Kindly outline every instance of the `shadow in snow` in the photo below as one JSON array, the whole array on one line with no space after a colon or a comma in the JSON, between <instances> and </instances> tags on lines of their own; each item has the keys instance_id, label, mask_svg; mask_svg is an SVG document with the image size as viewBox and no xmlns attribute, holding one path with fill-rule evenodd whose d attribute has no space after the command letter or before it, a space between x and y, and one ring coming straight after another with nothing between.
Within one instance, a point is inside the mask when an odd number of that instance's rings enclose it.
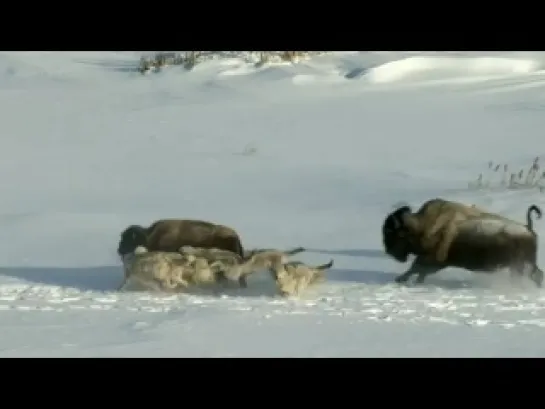
<instances>
[{"instance_id":1,"label":"shadow in snow","mask_svg":"<svg viewBox=\"0 0 545 409\"><path fill-rule=\"evenodd\" d=\"M9 277L22 280L36 285L71 288L81 291L108 292L116 292L123 282L122 266L104 266L102 267L74 268L36 267L0 267L0 276ZM192 287L179 294L239 297L273 297L277 294L276 285L267 272L253 274L248 279L248 288L240 288L237 283L229 283L227 288L217 285L206 287Z\"/></svg>"},{"instance_id":2,"label":"shadow in snow","mask_svg":"<svg viewBox=\"0 0 545 409\"><path fill-rule=\"evenodd\" d=\"M369 70L369 68L363 67L357 67L353 69L352 69L345 74L344 77L346 79L355 79L363 77Z\"/></svg>"},{"instance_id":3,"label":"shadow in snow","mask_svg":"<svg viewBox=\"0 0 545 409\"><path fill-rule=\"evenodd\" d=\"M73 268L60 268L4 267L0 268L0 276L7 276L23 280L40 285L55 286L77 289L81 291L115 291L121 283L123 278L122 266L105 266L103 267Z\"/></svg>"},{"instance_id":4,"label":"shadow in snow","mask_svg":"<svg viewBox=\"0 0 545 409\"><path fill-rule=\"evenodd\" d=\"M442 276L440 271L437 275L429 276L423 284L414 284L412 278L407 284L396 284L394 280L399 275L403 273L403 270L396 273L392 272L369 270L343 269L331 269L326 275L328 282L346 282L363 284L368 285L385 285L394 284L407 287L418 287L423 288L430 287L434 287L452 290L476 288L483 289L489 289L497 286L498 283L506 283L505 277L500 274L489 274L481 273L467 274L463 277L455 278ZM516 287L521 285L514 282L512 284Z\"/></svg>"},{"instance_id":5,"label":"shadow in snow","mask_svg":"<svg viewBox=\"0 0 545 409\"><path fill-rule=\"evenodd\" d=\"M101 267L71 268L60 268L4 267L0 268L0 276L10 277L23 280L38 285L72 288L82 291L108 292L117 291L123 280L122 266L103 266ZM503 287L519 287L521 283L509 283L502 274L488 274L480 273L466 274L462 277L446 277L442 274L453 275L446 271L428 277L425 283L418 285L411 282L399 286L424 288L429 287L436 287L450 290L469 289L488 289L496 287L500 284ZM278 296L276 285L267 271L248 276L248 288L239 288L236 283L229 283L228 288L217 285L207 288L191 288L185 291L186 294L251 298L269 298ZM375 286L396 285L394 279L403 272L390 272L373 270L339 269L333 268L326 272L326 281L322 284L318 284L317 288L330 283L356 283Z\"/></svg>"},{"instance_id":6,"label":"shadow in snow","mask_svg":"<svg viewBox=\"0 0 545 409\"><path fill-rule=\"evenodd\" d=\"M360 257L383 258L387 258L387 256L383 250L359 249L332 250L318 249L312 249L308 248L306 252L312 252L322 254L343 256Z\"/></svg>"},{"instance_id":7,"label":"shadow in snow","mask_svg":"<svg viewBox=\"0 0 545 409\"><path fill-rule=\"evenodd\" d=\"M106 60L100 60L77 60L76 62L86 65L90 65L104 68L108 70L126 73L131 72L138 73L138 60L132 61Z\"/></svg>"},{"instance_id":8,"label":"shadow in snow","mask_svg":"<svg viewBox=\"0 0 545 409\"><path fill-rule=\"evenodd\" d=\"M370 270L344 269L339 269L333 268L326 272L326 276L327 282L347 282L371 285L384 285L393 283L395 278L399 274L389 272Z\"/></svg>"}]
</instances>

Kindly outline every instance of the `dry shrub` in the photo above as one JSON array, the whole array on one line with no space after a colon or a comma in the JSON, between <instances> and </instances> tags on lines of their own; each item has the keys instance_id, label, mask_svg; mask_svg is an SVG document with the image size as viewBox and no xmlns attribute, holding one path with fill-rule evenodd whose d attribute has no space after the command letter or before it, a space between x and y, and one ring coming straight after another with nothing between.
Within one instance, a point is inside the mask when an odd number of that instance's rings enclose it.
<instances>
[{"instance_id":1,"label":"dry shrub","mask_svg":"<svg viewBox=\"0 0 545 409\"><path fill-rule=\"evenodd\" d=\"M545 189L545 171L542 171L539 162L540 158L536 157L532 163L528 168L521 168L517 170L512 169L506 164L497 164L492 161L488 162L488 168L486 172L480 173L476 180L469 183L468 187L471 189L488 190L508 190L531 189L538 189L542 193Z\"/></svg>"},{"instance_id":2,"label":"dry shrub","mask_svg":"<svg viewBox=\"0 0 545 409\"><path fill-rule=\"evenodd\" d=\"M261 65L268 62L286 62L297 63L303 59L307 59L314 56L326 53L325 51L318 52L316 51L259 51L259 59L256 63Z\"/></svg>"},{"instance_id":3,"label":"dry shrub","mask_svg":"<svg viewBox=\"0 0 545 409\"><path fill-rule=\"evenodd\" d=\"M139 64L138 71L143 74L152 71L158 72L163 68L167 66L180 65L189 70L194 67L198 60L200 51L190 51L182 53L168 52L158 52L151 56L141 56Z\"/></svg>"},{"instance_id":4,"label":"dry shrub","mask_svg":"<svg viewBox=\"0 0 545 409\"><path fill-rule=\"evenodd\" d=\"M254 63L257 67L267 63L284 62L296 63L306 58L326 53L325 51L315 52L317 51L215 51L186 51L184 52L157 52L150 56L141 56L138 67L138 71L143 74L150 72L157 72L166 66L180 65L189 70L202 61L217 58L241 58L250 63Z\"/></svg>"}]
</instances>

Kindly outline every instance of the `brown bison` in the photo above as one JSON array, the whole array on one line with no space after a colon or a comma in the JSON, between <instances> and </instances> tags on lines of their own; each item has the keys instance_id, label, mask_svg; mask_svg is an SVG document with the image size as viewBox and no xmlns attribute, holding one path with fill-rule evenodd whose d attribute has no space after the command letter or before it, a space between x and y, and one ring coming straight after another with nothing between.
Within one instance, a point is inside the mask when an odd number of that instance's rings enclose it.
<instances>
[{"instance_id":1,"label":"brown bison","mask_svg":"<svg viewBox=\"0 0 545 409\"><path fill-rule=\"evenodd\" d=\"M244 252L239 235L234 229L226 226L198 220L170 219L164 219L154 222L151 226L147 227L136 225L130 226L121 233L121 237L118 248L118 254L121 256L133 252L136 247L141 245L145 247L150 251L163 251L178 252L180 247L187 246L209 248L216 248L231 251L243 257Z\"/></svg>"},{"instance_id":2,"label":"brown bison","mask_svg":"<svg viewBox=\"0 0 545 409\"><path fill-rule=\"evenodd\" d=\"M447 256L443 262L438 259L436 250L425 237L428 230L433 229L440 214L436 209L440 202L451 203L440 199L435 199L425 203L416 213L412 213L410 206L403 206L387 216L382 228L383 242L386 253L400 262L406 262L410 254L417 255L408 271L397 277L396 282L405 282L413 275L417 275L416 283L422 283L428 275L433 274L447 267L457 267L476 272L492 272L506 267L513 273L520 274L528 268L532 279L540 288L543 281L543 272L537 267L537 236L534 231L531 215L533 211L541 218L541 211L535 204L529 207L527 213L527 226L496 214L483 212L479 215L471 216L460 216L455 229L450 228L447 233L453 235L447 239L450 241ZM444 206L445 211L456 213L455 206ZM435 246L440 245L441 240L437 240ZM441 237L441 229L437 232Z\"/></svg>"},{"instance_id":3,"label":"brown bison","mask_svg":"<svg viewBox=\"0 0 545 409\"><path fill-rule=\"evenodd\" d=\"M163 219L155 222L149 227L134 225L128 227L122 232L117 251L120 257L133 252L138 246L142 246L150 251L177 252L181 247L186 246L209 248L216 248L230 251L244 257L244 252L240 237L234 229L226 226L198 220ZM246 284L241 282L242 287Z\"/></svg>"}]
</instances>

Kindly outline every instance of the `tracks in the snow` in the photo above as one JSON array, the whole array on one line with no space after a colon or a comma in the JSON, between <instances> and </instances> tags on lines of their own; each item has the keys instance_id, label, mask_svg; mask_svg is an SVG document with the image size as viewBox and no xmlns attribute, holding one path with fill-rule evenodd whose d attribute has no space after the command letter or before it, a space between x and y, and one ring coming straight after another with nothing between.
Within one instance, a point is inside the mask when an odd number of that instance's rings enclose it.
<instances>
[{"instance_id":1,"label":"tracks in the snow","mask_svg":"<svg viewBox=\"0 0 545 409\"><path fill-rule=\"evenodd\" d=\"M384 322L427 323L441 323L453 325L483 326L494 325L508 329L519 327L545 327L545 293L538 291L505 291L490 289L444 289L433 287L408 288L395 285L325 285L315 289L302 299L283 299L266 295L249 297L242 294L218 296L208 295L162 295L146 293L86 292L74 289L50 286L22 285L0 285L0 313L5 310L54 312L79 311L138 311L163 313L180 311L197 313L206 310L237 313L246 312L264 318L281 315L303 314L317 317L325 315L343 317L355 322L369 320Z\"/></svg>"}]
</instances>

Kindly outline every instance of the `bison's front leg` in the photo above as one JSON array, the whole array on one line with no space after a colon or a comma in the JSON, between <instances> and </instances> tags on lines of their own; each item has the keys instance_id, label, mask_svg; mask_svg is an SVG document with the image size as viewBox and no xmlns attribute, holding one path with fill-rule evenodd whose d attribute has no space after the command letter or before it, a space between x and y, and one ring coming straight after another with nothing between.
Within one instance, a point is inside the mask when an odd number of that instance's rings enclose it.
<instances>
[{"instance_id":1,"label":"bison's front leg","mask_svg":"<svg viewBox=\"0 0 545 409\"><path fill-rule=\"evenodd\" d=\"M396 277L395 280L396 283L403 283L407 282L410 277L415 274L419 274L418 273L414 268L414 262L409 269L404 273Z\"/></svg>"},{"instance_id":2,"label":"bison's front leg","mask_svg":"<svg viewBox=\"0 0 545 409\"><path fill-rule=\"evenodd\" d=\"M431 260L423 256L418 256L413 262L409 269L404 273L397 277L396 276L395 282L399 283L403 283L407 282L409 278L413 275L418 275L416 282L417 284L423 283L426 277L439 271L442 267Z\"/></svg>"}]
</instances>

